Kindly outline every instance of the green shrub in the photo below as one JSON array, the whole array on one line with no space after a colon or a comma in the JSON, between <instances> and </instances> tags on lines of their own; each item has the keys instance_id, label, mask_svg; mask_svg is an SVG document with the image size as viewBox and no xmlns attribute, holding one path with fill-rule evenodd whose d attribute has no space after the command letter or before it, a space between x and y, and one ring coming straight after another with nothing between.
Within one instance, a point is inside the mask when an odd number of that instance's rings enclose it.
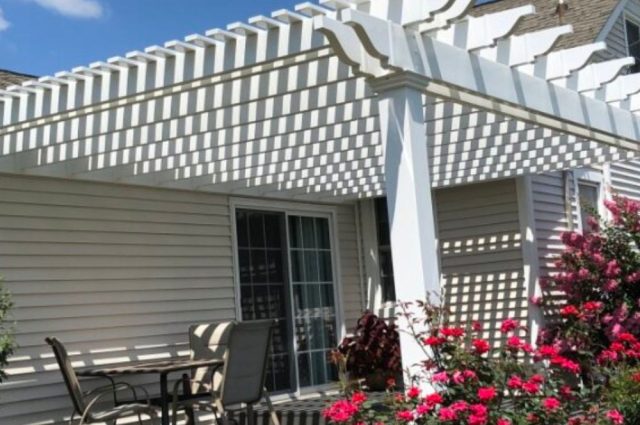
<instances>
[{"instance_id":1,"label":"green shrub","mask_svg":"<svg viewBox=\"0 0 640 425\"><path fill-rule=\"evenodd\" d=\"M621 368L613 373L610 377L608 388L604 393L607 401L610 405L615 406L622 413L625 418L625 424L633 425L640 424L640 368Z\"/></svg>"},{"instance_id":2,"label":"green shrub","mask_svg":"<svg viewBox=\"0 0 640 425\"><path fill-rule=\"evenodd\" d=\"M11 310L13 307L13 303L11 295L3 286L0 280L0 383L7 379L4 370L8 364L8 359L14 352L17 347L14 336L14 330L13 323L10 319Z\"/></svg>"}]
</instances>

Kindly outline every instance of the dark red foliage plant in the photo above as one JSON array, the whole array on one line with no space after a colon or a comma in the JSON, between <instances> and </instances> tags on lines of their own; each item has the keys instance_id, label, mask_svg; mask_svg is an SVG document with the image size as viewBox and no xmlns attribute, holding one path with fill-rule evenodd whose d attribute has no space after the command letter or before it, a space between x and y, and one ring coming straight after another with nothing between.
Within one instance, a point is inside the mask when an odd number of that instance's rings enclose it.
<instances>
[{"instance_id":1,"label":"dark red foliage plant","mask_svg":"<svg viewBox=\"0 0 640 425\"><path fill-rule=\"evenodd\" d=\"M393 376L401 371L401 362L399 336L396 325L389 323L370 312L365 312L362 317L358 320L354 335L344 338L337 350L344 359L346 367L352 378L366 378L372 374L382 371Z\"/></svg>"}]
</instances>

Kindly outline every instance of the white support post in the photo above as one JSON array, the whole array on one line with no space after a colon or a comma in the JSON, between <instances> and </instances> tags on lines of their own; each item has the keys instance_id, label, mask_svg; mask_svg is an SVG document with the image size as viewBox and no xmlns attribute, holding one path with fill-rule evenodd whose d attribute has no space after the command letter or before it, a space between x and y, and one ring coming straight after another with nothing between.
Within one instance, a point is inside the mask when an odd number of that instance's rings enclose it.
<instances>
[{"instance_id":1,"label":"white support post","mask_svg":"<svg viewBox=\"0 0 640 425\"><path fill-rule=\"evenodd\" d=\"M416 81L411 74L400 74L387 78L374 80L371 85L378 94L379 102L381 132L384 150L386 184L396 296L399 301L408 302L425 299L427 293L440 294L440 277L427 146L425 118L423 108L423 92L424 82ZM400 332L403 366L415 376L418 370L415 366L425 359L424 351L407 332ZM400 319L399 324L401 330L407 331L407 322Z\"/></svg>"}]
</instances>

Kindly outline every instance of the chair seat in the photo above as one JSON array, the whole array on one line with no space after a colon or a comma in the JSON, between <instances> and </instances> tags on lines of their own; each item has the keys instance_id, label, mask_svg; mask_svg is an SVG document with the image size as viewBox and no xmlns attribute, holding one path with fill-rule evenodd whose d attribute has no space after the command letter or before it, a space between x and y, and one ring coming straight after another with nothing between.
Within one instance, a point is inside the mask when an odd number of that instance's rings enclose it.
<instances>
[{"instance_id":1,"label":"chair seat","mask_svg":"<svg viewBox=\"0 0 640 425\"><path fill-rule=\"evenodd\" d=\"M90 414L93 421L104 421L117 418L152 412L155 413L155 409L153 406L149 406L145 404L133 403L127 404L119 405L111 409Z\"/></svg>"}]
</instances>

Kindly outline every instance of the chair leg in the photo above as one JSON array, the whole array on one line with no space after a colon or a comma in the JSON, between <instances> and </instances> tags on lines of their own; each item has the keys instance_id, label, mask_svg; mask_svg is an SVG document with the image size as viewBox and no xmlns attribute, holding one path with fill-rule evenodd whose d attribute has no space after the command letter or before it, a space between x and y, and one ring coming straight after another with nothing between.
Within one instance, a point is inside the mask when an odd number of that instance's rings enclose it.
<instances>
[{"instance_id":1,"label":"chair leg","mask_svg":"<svg viewBox=\"0 0 640 425\"><path fill-rule=\"evenodd\" d=\"M254 412L253 409L253 405L249 404L248 404L246 408L247 420L247 425L256 425L255 422Z\"/></svg>"},{"instance_id":2,"label":"chair leg","mask_svg":"<svg viewBox=\"0 0 640 425\"><path fill-rule=\"evenodd\" d=\"M280 421L274 408L272 403L268 392L265 387L264 392L265 402L266 402L270 415L270 420L271 418L272 425L280 425Z\"/></svg>"}]
</instances>

